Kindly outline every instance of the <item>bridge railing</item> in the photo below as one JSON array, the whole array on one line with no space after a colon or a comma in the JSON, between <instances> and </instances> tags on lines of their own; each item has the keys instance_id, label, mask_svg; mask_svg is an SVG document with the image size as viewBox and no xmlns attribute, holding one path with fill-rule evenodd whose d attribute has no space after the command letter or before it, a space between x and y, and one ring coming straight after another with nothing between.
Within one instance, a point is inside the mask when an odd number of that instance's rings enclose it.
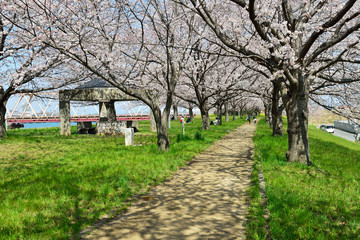
<instances>
[{"instance_id":1,"label":"bridge railing","mask_svg":"<svg viewBox=\"0 0 360 240\"><path fill-rule=\"evenodd\" d=\"M18 94L13 100L9 108L7 108L7 116L6 116L8 124L17 123L55 122L59 122L59 111L58 92L46 92L48 93L26 94ZM86 121L99 121L99 106L90 102L75 102L77 101L71 103L71 121L75 122ZM115 107L119 109L122 113L124 110L129 114L117 114L117 120L144 120L149 119L149 115L143 113L149 108L144 105L137 105L136 103L126 102L116 102Z\"/></svg>"}]
</instances>

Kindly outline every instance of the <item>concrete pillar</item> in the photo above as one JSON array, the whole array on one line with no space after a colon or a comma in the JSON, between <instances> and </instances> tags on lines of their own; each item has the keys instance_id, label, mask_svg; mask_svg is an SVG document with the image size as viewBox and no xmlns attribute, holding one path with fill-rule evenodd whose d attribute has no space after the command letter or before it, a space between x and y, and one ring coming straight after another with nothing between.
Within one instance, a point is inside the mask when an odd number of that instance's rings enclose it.
<instances>
[{"instance_id":1,"label":"concrete pillar","mask_svg":"<svg viewBox=\"0 0 360 240\"><path fill-rule=\"evenodd\" d=\"M111 100L110 102L106 102L105 104L107 111L108 115L107 113L108 121L115 122L116 120L115 102L116 101Z\"/></svg>"},{"instance_id":2,"label":"concrete pillar","mask_svg":"<svg viewBox=\"0 0 360 240\"><path fill-rule=\"evenodd\" d=\"M134 145L134 129L132 128L126 128L125 130L124 128L125 136L125 146Z\"/></svg>"},{"instance_id":3,"label":"concrete pillar","mask_svg":"<svg viewBox=\"0 0 360 240\"><path fill-rule=\"evenodd\" d=\"M106 104L105 102L99 102L99 114L100 122L108 121L108 113L107 109Z\"/></svg>"},{"instance_id":4,"label":"concrete pillar","mask_svg":"<svg viewBox=\"0 0 360 240\"><path fill-rule=\"evenodd\" d=\"M157 131L155 119L151 109L150 110L150 130L151 132L155 132Z\"/></svg>"},{"instance_id":5,"label":"concrete pillar","mask_svg":"<svg viewBox=\"0 0 360 240\"><path fill-rule=\"evenodd\" d=\"M71 135L71 131L70 116L70 101L68 100L60 100L59 103L60 130L60 135L69 136Z\"/></svg>"},{"instance_id":6,"label":"concrete pillar","mask_svg":"<svg viewBox=\"0 0 360 240\"><path fill-rule=\"evenodd\" d=\"M100 121L107 121L114 122L116 121L116 117L115 104L114 106L115 101L110 101L108 102L99 102L99 113Z\"/></svg>"}]
</instances>

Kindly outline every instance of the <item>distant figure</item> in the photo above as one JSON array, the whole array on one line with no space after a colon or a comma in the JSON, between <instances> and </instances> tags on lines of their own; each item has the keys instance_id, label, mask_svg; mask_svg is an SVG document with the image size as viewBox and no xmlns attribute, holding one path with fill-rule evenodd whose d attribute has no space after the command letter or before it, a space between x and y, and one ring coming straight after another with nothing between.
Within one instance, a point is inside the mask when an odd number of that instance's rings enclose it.
<instances>
[{"instance_id":1,"label":"distant figure","mask_svg":"<svg viewBox=\"0 0 360 240\"><path fill-rule=\"evenodd\" d=\"M183 123L184 122L184 118L185 117L181 116L180 121L180 123Z\"/></svg>"},{"instance_id":2,"label":"distant figure","mask_svg":"<svg viewBox=\"0 0 360 240\"><path fill-rule=\"evenodd\" d=\"M255 125L256 123L256 119L255 115L253 119L254 123Z\"/></svg>"},{"instance_id":3,"label":"distant figure","mask_svg":"<svg viewBox=\"0 0 360 240\"><path fill-rule=\"evenodd\" d=\"M186 123L190 123L191 122L191 118L189 116L186 121Z\"/></svg>"},{"instance_id":4,"label":"distant figure","mask_svg":"<svg viewBox=\"0 0 360 240\"><path fill-rule=\"evenodd\" d=\"M219 123L218 118L215 118L217 119L213 122L215 124L213 125L218 125Z\"/></svg>"},{"instance_id":5,"label":"distant figure","mask_svg":"<svg viewBox=\"0 0 360 240\"><path fill-rule=\"evenodd\" d=\"M171 117L171 120L175 120L175 116L173 114Z\"/></svg>"},{"instance_id":6,"label":"distant figure","mask_svg":"<svg viewBox=\"0 0 360 240\"><path fill-rule=\"evenodd\" d=\"M251 123L251 117L250 114L247 118L247 119L250 125Z\"/></svg>"},{"instance_id":7,"label":"distant figure","mask_svg":"<svg viewBox=\"0 0 360 240\"><path fill-rule=\"evenodd\" d=\"M24 126L24 124L18 123L13 123L7 127L10 129L17 129L25 127Z\"/></svg>"},{"instance_id":8,"label":"distant figure","mask_svg":"<svg viewBox=\"0 0 360 240\"><path fill-rule=\"evenodd\" d=\"M212 121L211 120L210 125L214 125L214 122Z\"/></svg>"}]
</instances>

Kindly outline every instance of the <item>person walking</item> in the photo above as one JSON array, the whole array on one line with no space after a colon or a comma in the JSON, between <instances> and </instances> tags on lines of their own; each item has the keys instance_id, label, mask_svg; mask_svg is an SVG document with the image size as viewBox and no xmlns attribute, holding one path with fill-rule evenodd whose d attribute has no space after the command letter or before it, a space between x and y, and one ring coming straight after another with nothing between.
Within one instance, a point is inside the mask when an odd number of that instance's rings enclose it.
<instances>
[{"instance_id":1,"label":"person walking","mask_svg":"<svg viewBox=\"0 0 360 240\"><path fill-rule=\"evenodd\" d=\"M250 125L251 123L251 117L250 114L247 118L247 119Z\"/></svg>"}]
</instances>

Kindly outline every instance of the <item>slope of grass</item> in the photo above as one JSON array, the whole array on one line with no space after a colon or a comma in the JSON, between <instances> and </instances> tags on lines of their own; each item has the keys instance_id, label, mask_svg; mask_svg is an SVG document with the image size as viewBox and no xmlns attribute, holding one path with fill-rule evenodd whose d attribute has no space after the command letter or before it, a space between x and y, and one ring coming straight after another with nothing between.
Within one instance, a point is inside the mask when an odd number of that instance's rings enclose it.
<instances>
[{"instance_id":1,"label":"slope of grass","mask_svg":"<svg viewBox=\"0 0 360 240\"><path fill-rule=\"evenodd\" d=\"M339 138L310 126L309 131L311 159L314 165L309 167L299 164L291 164L286 162L285 153L287 149L287 136L279 137L272 137L270 128L262 120L257 128L255 140L256 146L261 152L262 169L264 173L266 184L266 190L268 199L267 206L270 213L270 235L272 239L360 239L360 145Z\"/></svg>"},{"instance_id":2,"label":"slope of grass","mask_svg":"<svg viewBox=\"0 0 360 240\"><path fill-rule=\"evenodd\" d=\"M318 126L322 124L331 125L333 125L335 120L336 121L343 120L348 120L345 118L335 114L330 111L323 109L318 109L315 111L310 111L309 118L309 123L315 126Z\"/></svg>"},{"instance_id":3,"label":"slope of grass","mask_svg":"<svg viewBox=\"0 0 360 240\"><path fill-rule=\"evenodd\" d=\"M226 134L228 130L232 130L242 124L242 120L231 121L221 126L213 126L207 131L201 131L201 120L196 118L194 123L186 124L186 137L182 137L182 129L179 122L172 122L170 131L171 149L167 152L158 152L156 144L156 134L149 132L149 122L140 122L140 132L135 134L135 143L142 146L124 146L124 137L118 137L75 134L76 128L72 127L73 136L59 136L59 128L10 130L5 140L0 140L0 239L66 239L92 224L102 215L110 211L114 214L127 206L126 200L136 193L144 193L151 186L161 182L203 150Z\"/></svg>"}]
</instances>

